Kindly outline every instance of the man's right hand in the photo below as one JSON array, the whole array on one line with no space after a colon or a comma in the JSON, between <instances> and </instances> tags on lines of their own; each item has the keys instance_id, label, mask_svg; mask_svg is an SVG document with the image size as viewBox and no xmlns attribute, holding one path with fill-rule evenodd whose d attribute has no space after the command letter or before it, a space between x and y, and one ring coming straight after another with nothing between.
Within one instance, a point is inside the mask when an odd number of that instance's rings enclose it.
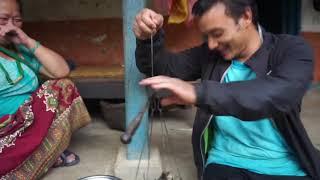
<instances>
[{"instance_id":1,"label":"man's right hand","mask_svg":"<svg viewBox=\"0 0 320 180\"><path fill-rule=\"evenodd\" d=\"M144 40L148 39L158 31L163 25L163 16L149 9L143 9L137 14L135 20L133 24L133 31L137 39Z\"/></svg>"}]
</instances>

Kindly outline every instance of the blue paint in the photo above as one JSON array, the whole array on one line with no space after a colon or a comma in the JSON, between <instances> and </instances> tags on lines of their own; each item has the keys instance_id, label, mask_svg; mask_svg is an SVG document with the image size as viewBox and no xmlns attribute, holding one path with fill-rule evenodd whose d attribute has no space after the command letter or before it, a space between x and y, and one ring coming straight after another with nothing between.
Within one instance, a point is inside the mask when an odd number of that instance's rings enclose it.
<instances>
[{"instance_id":1,"label":"blue paint","mask_svg":"<svg viewBox=\"0 0 320 180\"><path fill-rule=\"evenodd\" d=\"M139 81L143 79L144 75L139 72L136 66L135 59L136 40L134 34L132 30L133 21L136 15L141 9L145 7L145 0L123 0L123 29L125 61L125 92L126 124L127 126L138 113L144 107L147 100L147 92L145 88L138 85ZM147 143L148 133L148 117L147 113L146 113L130 144L127 147L127 159L132 160L140 158L141 151L145 148L143 155L144 158L146 158L148 145Z\"/></svg>"}]
</instances>

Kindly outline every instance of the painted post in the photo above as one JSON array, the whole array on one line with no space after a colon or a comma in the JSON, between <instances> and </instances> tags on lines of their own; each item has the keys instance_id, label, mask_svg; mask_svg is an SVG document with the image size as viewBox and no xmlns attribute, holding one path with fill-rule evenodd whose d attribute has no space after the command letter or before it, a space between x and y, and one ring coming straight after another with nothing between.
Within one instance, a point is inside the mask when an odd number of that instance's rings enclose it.
<instances>
[{"instance_id":1,"label":"painted post","mask_svg":"<svg viewBox=\"0 0 320 180\"><path fill-rule=\"evenodd\" d=\"M126 127L144 106L147 101L147 92L145 88L139 86L139 81L143 79L144 75L139 72L136 66L135 60L135 56L136 40L132 30L133 21L136 15L141 9L145 7L145 0L123 0L123 27L125 67L125 96ZM148 151L148 113L146 113L140 125L132 139L131 143L127 147L127 160L135 160L140 158L140 154L144 148L143 155L144 159Z\"/></svg>"}]
</instances>

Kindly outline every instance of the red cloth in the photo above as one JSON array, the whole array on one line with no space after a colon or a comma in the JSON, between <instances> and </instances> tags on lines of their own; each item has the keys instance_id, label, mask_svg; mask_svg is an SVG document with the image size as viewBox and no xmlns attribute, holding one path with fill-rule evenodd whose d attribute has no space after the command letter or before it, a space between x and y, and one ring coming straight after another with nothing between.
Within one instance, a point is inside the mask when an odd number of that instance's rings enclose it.
<instances>
[{"instance_id":1,"label":"red cloth","mask_svg":"<svg viewBox=\"0 0 320 180\"><path fill-rule=\"evenodd\" d=\"M54 113L50 111L46 113L44 105L40 99L34 101L33 105L34 109L33 108L34 116L34 123L19 137L15 140L15 145L4 149L0 156L0 175L3 175L17 167L20 164L40 145L43 139L46 135L49 128L50 127L54 117ZM18 112L16 116L20 116Z\"/></svg>"},{"instance_id":2,"label":"red cloth","mask_svg":"<svg viewBox=\"0 0 320 180\"><path fill-rule=\"evenodd\" d=\"M0 177L5 174L16 168L25 161L32 152L35 151L38 146L40 146L54 120L58 117L59 113L63 112L66 108L71 106L72 100L79 96L78 92L71 86L66 87L68 88L61 89L58 81L54 81L53 85L49 87L51 90L46 90L48 86L45 88L41 87L35 92L32 95L31 101L24 104L20 107L16 114L11 117L15 120L20 123L11 123L16 125L6 130L7 134L3 134L0 137L8 137L21 128L21 127L26 126L25 130L21 132L21 136L18 136L14 142L14 146L10 144L9 148L5 146L0 153ZM27 125L26 118L30 112L30 108L32 106L33 118L28 118L33 120L30 126ZM4 122L5 118L8 118L8 115L0 118L0 122ZM65 94L70 94L66 97ZM0 131L3 133L2 128ZM47 92L50 92L49 96Z\"/></svg>"}]
</instances>

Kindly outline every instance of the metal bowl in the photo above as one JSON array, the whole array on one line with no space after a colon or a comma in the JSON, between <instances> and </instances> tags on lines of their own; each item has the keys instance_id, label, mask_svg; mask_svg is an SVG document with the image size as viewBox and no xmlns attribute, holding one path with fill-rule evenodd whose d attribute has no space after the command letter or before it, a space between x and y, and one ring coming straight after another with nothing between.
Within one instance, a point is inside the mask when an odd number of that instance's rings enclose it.
<instances>
[{"instance_id":1,"label":"metal bowl","mask_svg":"<svg viewBox=\"0 0 320 180\"><path fill-rule=\"evenodd\" d=\"M89 176L78 179L79 180L121 180L121 179L114 176L106 175L95 175L93 176Z\"/></svg>"}]
</instances>

